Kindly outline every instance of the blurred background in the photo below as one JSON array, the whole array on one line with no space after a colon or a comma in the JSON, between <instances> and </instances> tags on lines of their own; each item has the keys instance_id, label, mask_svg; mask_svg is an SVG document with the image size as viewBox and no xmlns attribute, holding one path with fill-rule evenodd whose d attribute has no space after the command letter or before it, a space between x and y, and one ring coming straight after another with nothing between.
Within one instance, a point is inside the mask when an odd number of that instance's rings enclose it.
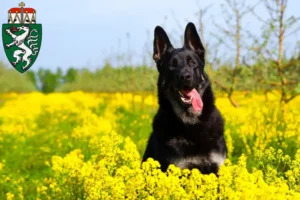
<instances>
[{"instance_id":1,"label":"blurred background","mask_svg":"<svg viewBox=\"0 0 300 200\"><path fill-rule=\"evenodd\" d=\"M254 91L266 94L275 90L280 91L280 101L285 103L290 101L300 94L299 76L300 70L299 58L300 54L300 16L299 12L300 2L296 0L275 0L249 1L225 0L203 1L199 0L175 1L170 0L162 1L155 0L143 2L137 0L119 1L104 1L90 0L86 1L72 0L59 1L55 0L44 2L33 0L27 0L24 7L31 7L37 10L37 23L43 24L43 37L41 50L37 60L30 70L23 74L18 72L9 64L3 49L0 47L0 92L21 92L40 91L44 93L59 92L68 92L78 90L90 92L155 92L156 88L157 72L152 57L153 31L156 25L162 26L166 30L174 47L181 47L183 43L183 35L186 24L191 21L196 25L200 36L206 48L206 71L213 81L214 90L221 92L227 96L234 107L239 105L234 99L234 91L242 91L248 94ZM1 2L0 15L1 23L7 23L7 13L10 8L17 7L20 2L15 0Z\"/></svg>"}]
</instances>

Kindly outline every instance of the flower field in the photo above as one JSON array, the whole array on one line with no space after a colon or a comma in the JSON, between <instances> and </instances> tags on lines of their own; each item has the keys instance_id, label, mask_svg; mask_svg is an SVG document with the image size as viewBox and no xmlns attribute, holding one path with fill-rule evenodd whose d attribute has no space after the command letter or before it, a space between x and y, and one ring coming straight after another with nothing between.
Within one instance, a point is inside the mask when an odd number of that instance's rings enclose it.
<instances>
[{"instance_id":1,"label":"flower field","mask_svg":"<svg viewBox=\"0 0 300 200\"><path fill-rule=\"evenodd\" d=\"M167 173L162 173L159 168L159 163L150 159L141 165L141 159L151 128L152 119L157 109L156 96L149 94L136 94L122 93L105 94L75 92L67 94L55 93L46 95L40 93L18 94L7 94L0 96L0 199L101 199L187 199L294 199L300 199L300 98L296 99L287 105L287 111L283 117L279 107L276 93L270 94L268 102L263 95L254 94L246 97L241 93L235 97L241 107L233 108L225 97L217 95L217 104L226 121L226 129L225 136L229 151L226 163L221 167L218 178L214 175L202 175L197 169L181 171L171 164Z\"/></svg>"}]
</instances>

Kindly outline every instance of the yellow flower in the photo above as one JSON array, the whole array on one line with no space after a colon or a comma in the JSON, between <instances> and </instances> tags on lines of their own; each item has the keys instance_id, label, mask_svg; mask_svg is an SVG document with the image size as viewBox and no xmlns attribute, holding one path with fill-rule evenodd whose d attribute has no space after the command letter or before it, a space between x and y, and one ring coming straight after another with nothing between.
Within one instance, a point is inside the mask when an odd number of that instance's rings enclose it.
<instances>
[{"instance_id":1,"label":"yellow flower","mask_svg":"<svg viewBox=\"0 0 300 200\"><path fill-rule=\"evenodd\" d=\"M7 200L11 200L15 198L14 197L15 195L9 192L7 193L6 194L6 198Z\"/></svg>"},{"instance_id":2,"label":"yellow flower","mask_svg":"<svg viewBox=\"0 0 300 200\"><path fill-rule=\"evenodd\" d=\"M0 95L6 101L0 108L0 149L8 146L14 151L13 155L24 155L24 164L33 145L38 147L32 153L32 163L26 165L26 171L35 165L35 161L50 170L47 176L31 180L37 192L33 195L32 199L121 199L248 199L300 199L300 117L300 110L297 106L300 102L300 98L296 99L288 105L289 111L286 115L284 123L280 116L281 112L277 104L276 95L270 95L270 102L265 102L262 95L255 94L250 98L244 98L244 94L236 93L236 100L240 103L240 108L233 108L226 97L218 97L216 103L226 121L225 125L225 137L228 149L228 157L218 172L218 178L215 174L204 175L197 169L181 169L172 164L164 174L160 169L160 163L151 158L142 163L139 150L144 148L150 131L144 134L144 129L150 130L153 113L143 111L139 117L134 117L129 120L125 113L133 113L144 107L153 109L157 109L157 100L155 95L147 94L118 93L112 94L105 93L96 94L78 91L67 94L57 93L45 95L40 93ZM9 168L12 158L8 158L10 162L0 160L0 186L5 187L3 199L23 199L28 192L28 177L23 176L20 170L13 174ZM54 139L45 140L42 136L50 134ZM143 130L143 138L138 138L139 134L139 129ZM12 138L13 142L7 143L7 138ZM41 136L41 144L35 144ZM47 160L39 160L45 155ZM34 145L28 143L34 139ZM142 124L143 120L150 124ZM52 159L47 157L51 153ZM128 124L119 124L124 121ZM39 176L39 171L35 175Z\"/></svg>"}]
</instances>

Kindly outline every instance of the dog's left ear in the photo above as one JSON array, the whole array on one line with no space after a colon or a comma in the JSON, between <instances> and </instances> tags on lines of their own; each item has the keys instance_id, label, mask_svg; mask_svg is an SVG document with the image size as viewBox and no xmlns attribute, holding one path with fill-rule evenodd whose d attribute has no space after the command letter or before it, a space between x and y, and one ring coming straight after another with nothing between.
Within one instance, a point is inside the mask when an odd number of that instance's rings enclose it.
<instances>
[{"instance_id":1,"label":"dog's left ear","mask_svg":"<svg viewBox=\"0 0 300 200\"><path fill-rule=\"evenodd\" d=\"M153 52L153 60L154 58L155 62L159 62L166 53L169 48L173 48L173 47L166 33L162 27L158 26L156 26L154 31L154 35Z\"/></svg>"},{"instance_id":2,"label":"dog's left ear","mask_svg":"<svg viewBox=\"0 0 300 200\"><path fill-rule=\"evenodd\" d=\"M205 52L205 50L200 38L197 32L195 25L191 22L189 22L186 27L184 37L184 47L193 50L198 55L203 62L204 62Z\"/></svg>"}]
</instances>

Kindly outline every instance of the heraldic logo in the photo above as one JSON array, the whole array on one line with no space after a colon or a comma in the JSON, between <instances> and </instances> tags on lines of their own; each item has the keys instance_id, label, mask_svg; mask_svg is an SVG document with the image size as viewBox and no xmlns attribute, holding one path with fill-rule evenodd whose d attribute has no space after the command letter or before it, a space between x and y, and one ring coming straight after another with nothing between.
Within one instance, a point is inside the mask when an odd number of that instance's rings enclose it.
<instances>
[{"instance_id":1,"label":"heraldic logo","mask_svg":"<svg viewBox=\"0 0 300 200\"><path fill-rule=\"evenodd\" d=\"M42 38L42 24L36 24L36 10L32 8L25 8L25 5L22 1L19 5L19 8L11 8L8 12L8 24L3 24L2 29L2 37L4 49L7 57L10 62L15 69L21 73L25 72L33 65L37 58L40 50Z\"/></svg>"}]
</instances>

